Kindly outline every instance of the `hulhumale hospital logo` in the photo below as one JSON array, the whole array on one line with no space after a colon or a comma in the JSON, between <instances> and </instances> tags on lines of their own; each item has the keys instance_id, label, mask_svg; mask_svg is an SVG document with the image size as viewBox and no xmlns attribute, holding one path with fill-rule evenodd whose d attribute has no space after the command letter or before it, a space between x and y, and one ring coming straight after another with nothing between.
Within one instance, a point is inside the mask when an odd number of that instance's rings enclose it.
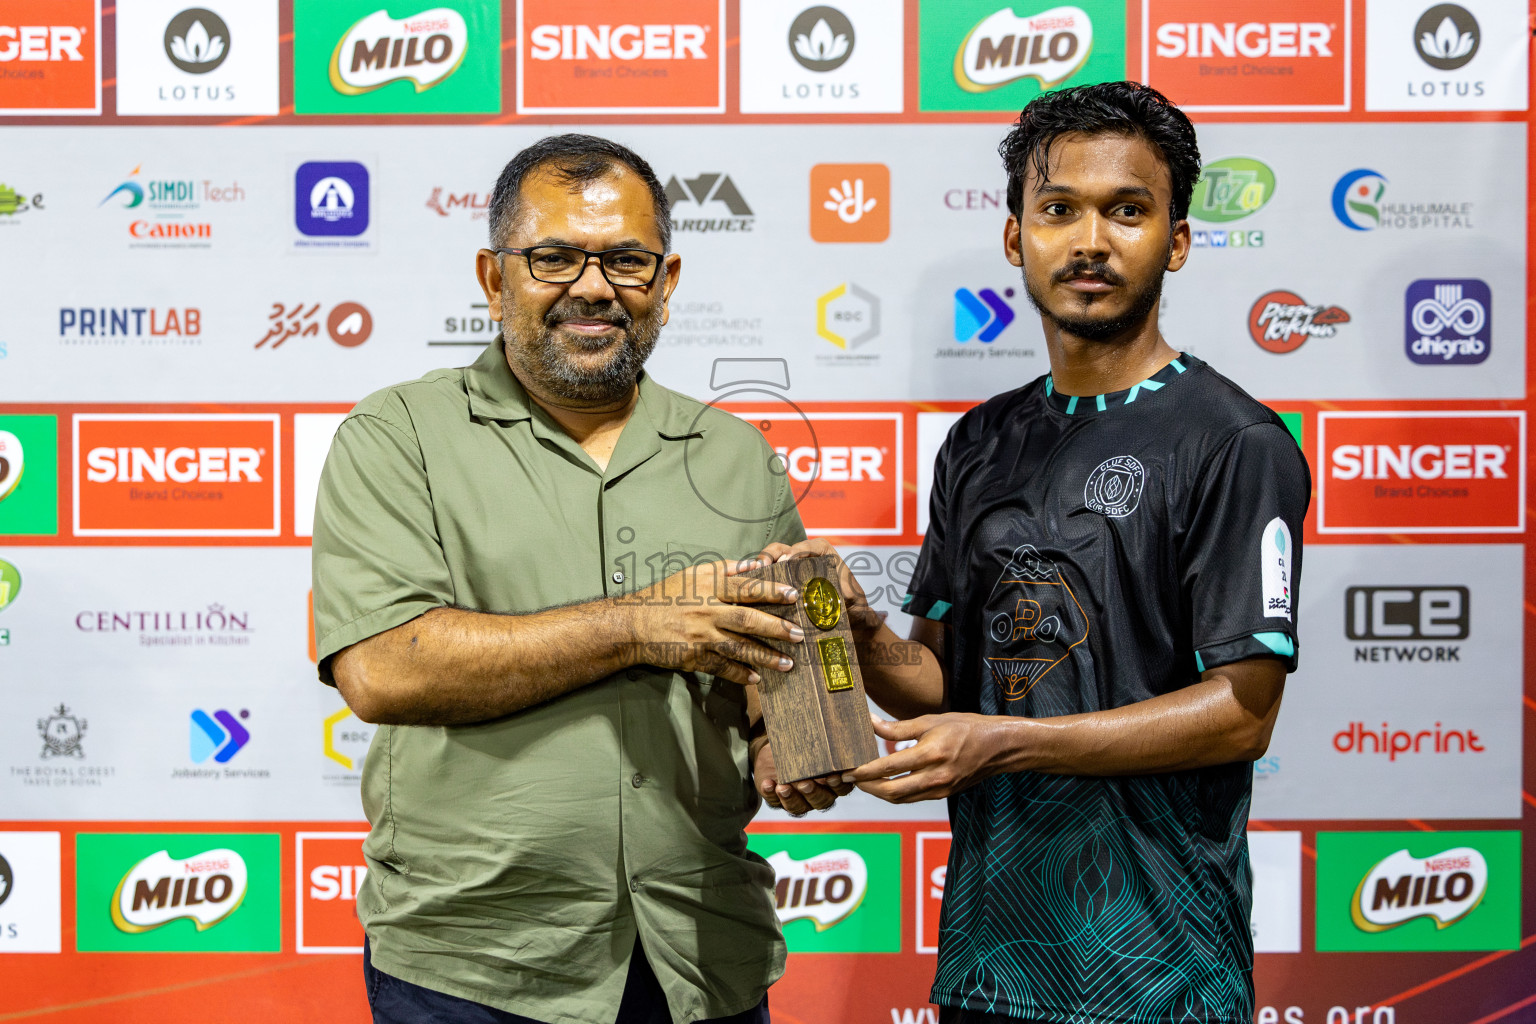
<instances>
[{"instance_id":1,"label":"hulhumale hospital logo","mask_svg":"<svg viewBox=\"0 0 1536 1024\"><path fill-rule=\"evenodd\" d=\"M1358 168L1345 173L1335 185L1331 199L1332 210L1337 220L1348 229L1365 232L1380 229L1418 229L1425 228L1470 230L1473 226L1472 216L1474 203L1437 194L1428 200L1411 195L1405 199L1397 191L1392 202L1385 201L1389 186L1388 180L1381 172L1366 168Z\"/></svg>"},{"instance_id":2,"label":"hulhumale hospital logo","mask_svg":"<svg viewBox=\"0 0 1536 1024\"><path fill-rule=\"evenodd\" d=\"M1332 195L1332 206L1335 217L1345 226L1356 231L1369 231L1381 226L1382 220L1380 201L1387 189L1387 179L1378 172L1368 169L1356 169L1345 174L1337 182Z\"/></svg>"}]
</instances>

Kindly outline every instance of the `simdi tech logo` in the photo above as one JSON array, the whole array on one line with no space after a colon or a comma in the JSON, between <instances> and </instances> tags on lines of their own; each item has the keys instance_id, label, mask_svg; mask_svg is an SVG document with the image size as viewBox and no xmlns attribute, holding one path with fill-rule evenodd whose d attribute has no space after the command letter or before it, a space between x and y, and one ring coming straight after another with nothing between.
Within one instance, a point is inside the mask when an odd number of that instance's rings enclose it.
<instances>
[{"instance_id":1,"label":"simdi tech logo","mask_svg":"<svg viewBox=\"0 0 1536 1024\"><path fill-rule=\"evenodd\" d=\"M1346 111L1350 109L1352 40L1350 0L1296 0L1255 8L1213 4L1199 0L1142 0L1142 62L1145 80L1183 108L1195 111Z\"/></svg>"},{"instance_id":2,"label":"simdi tech logo","mask_svg":"<svg viewBox=\"0 0 1536 1024\"><path fill-rule=\"evenodd\" d=\"M774 901L791 952L901 952L901 836L887 833L799 834L758 833L749 837L749 849L768 860L775 872Z\"/></svg>"},{"instance_id":3,"label":"simdi tech logo","mask_svg":"<svg viewBox=\"0 0 1536 1024\"><path fill-rule=\"evenodd\" d=\"M501 4L492 0L458 0L431 7L395 2L386 5L374 0L295 0L294 96L297 114L499 113L501 109Z\"/></svg>"},{"instance_id":4,"label":"simdi tech logo","mask_svg":"<svg viewBox=\"0 0 1536 1024\"><path fill-rule=\"evenodd\" d=\"M919 9L919 105L922 110L1001 110L1017 112L1033 97L1049 89L1125 78L1125 5L1123 0L1079 0L1078 4L1054 6L1039 2L1010 4L996 0L951 0L945 3L923 3Z\"/></svg>"},{"instance_id":5,"label":"simdi tech logo","mask_svg":"<svg viewBox=\"0 0 1536 1024\"><path fill-rule=\"evenodd\" d=\"M74 415L74 533L79 536L151 537L254 537L279 535L281 495L280 417L275 414L171 414L83 413Z\"/></svg>"},{"instance_id":6,"label":"simdi tech logo","mask_svg":"<svg viewBox=\"0 0 1536 1024\"><path fill-rule=\"evenodd\" d=\"M76 837L76 902L77 948L81 951L206 952L278 952L281 948L279 897L281 877L280 838L277 834L208 833L184 834L82 833Z\"/></svg>"},{"instance_id":7,"label":"simdi tech logo","mask_svg":"<svg viewBox=\"0 0 1536 1024\"><path fill-rule=\"evenodd\" d=\"M518 0L517 106L520 113L724 113L725 107L726 0L654 0L640 5L614 0Z\"/></svg>"},{"instance_id":8,"label":"simdi tech logo","mask_svg":"<svg viewBox=\"0 0 1536 1024\"><path fill-rule=\"evenodd\" d=\"M1317 419L1318 469L1317 529L1321 533L1403 534L1518 533L1525 529L1525 413L1500 411L1320 412Z\"/></svg>"},{"instance_id":9,"label":"simdi tech logo","mask_svg":"<svg viewBox=\"0 0 1536 1024\"><path fill-rule=\"evenodd\" d=\"M8 0L0 10L0 115L100 115L101 111L100 0Z\"/></svg>"},{"instance_id":10,"label":"simdi tech logo","mask_svg":"<svg viewBox=\"0 0 1536 1024\"><path fill-rule=\"evenodd\" d=\"M43 415L0 415L0 535L56 535L58 530L58 417Z\"/></svg>"},{"instance_id":11,"label":"simdi tech logo","mask_svg":"<svg viewBox=\"0 0 1536 1024\"><path fill-rule=\"evenodd\" d=\"M118 114L157 116L275 115L278 111L278 0L205 0L200 4L190 4L185 0L138 0L116 8L116 77Z\"/></svg>"},{"instance_id":12,"label":"simdi tech logo","mask_svg":"<svg viewBox=\"0 0 1536 1024\"><path fill-rule=\"evenodd\" d=\"M1472 951L1517 949L1520 942L1521 889L1520 878L1521 834L1517 831L1465 831L1461 832L1355 833L1320 832L1317 837L1316 948L1320 951Z\"/></svg>"}]
</instances>

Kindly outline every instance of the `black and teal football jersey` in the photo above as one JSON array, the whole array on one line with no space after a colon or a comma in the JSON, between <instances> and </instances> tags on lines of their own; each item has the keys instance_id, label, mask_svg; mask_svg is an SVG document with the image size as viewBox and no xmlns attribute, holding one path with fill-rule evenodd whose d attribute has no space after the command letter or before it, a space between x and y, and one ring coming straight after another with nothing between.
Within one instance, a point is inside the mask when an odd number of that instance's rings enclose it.
<instances>
[{"instance_id":1,"label":"black and teal football jersey","mask_svg":"<svg viewBox=\"0 0 1536 1024\"><path fill-rule=\"evenodd\" d=\"M929 526L905 604L906 610L953 626L947 654L952 710L1040 718L1119 708L1197 683L1203 670L1254 657L1278 658L1295 669L1302 528L1312 486L1306 461L1281 419L1197 358L1183 354L1155 375L1123 392L1090 397L1062 396L1047 376L968 411L952 428L935 462ZM1245 834L1251 793L1251 764L1235 763L1202 769L1110 778L1020 772L997 775L951 798L952 843L942 915L933 1002L1052 1024L1244 1024L1253 1020L1251 882Z\"/></svg>"}]
</instances>

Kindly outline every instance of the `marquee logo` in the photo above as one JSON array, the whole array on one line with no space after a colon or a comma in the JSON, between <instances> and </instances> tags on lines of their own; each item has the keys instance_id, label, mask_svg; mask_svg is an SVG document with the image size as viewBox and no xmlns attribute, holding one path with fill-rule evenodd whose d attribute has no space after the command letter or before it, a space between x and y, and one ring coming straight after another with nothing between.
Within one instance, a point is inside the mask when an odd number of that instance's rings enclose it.
<instances>
[{"instance_id":1,"label":"marquee logo","mask_svg":"<svg viewBox=\"0 0 1536 1024\"><path fill-rule=\"evenodd\" d=\"M744 232L754 230L753 211L728 174L717 172L704 172L693 178L669 177L664 188L675 231L717 232L724 231ZM715 213L715 217L679 218L677 209L680 204L695 207L702 213ZM718 216L723 212L728 212L730 216ZM722 212L715 204L725 207Z\"/></svg>"},{"instance_id":2,"label":"marquee logo","mask_svg":"<svg viewBox=\"0 0 1536 1024\"><path fill-rule=\"evenodd\" d=\"M100 85L100 0L8 0L0 11L0 115L89 115L101 112Z\"/></svg>"},{"instance_id":3,"label":"marquee logo","mask_svg":"<svg viewBox=\"0 0 1536 1024\"><path fill-rule=\"evenodd\" d=\"M1350 322L1350 315L1340 307L1307 304L1297 293L1286 290L1275 290L1260 296L1251 307L1248 322L1250 336L1258 346L1277 355L1295 351L1310 338L1332 338L1337 335L1338 325Z\"/></svg>"},{"instance_id":4,"label":"marquee logo","mask_svg":"<svg viewBox=\"0 0 1536 1024\"><path fill-rule=\"evenodd\" d=\"M975 93L990 91L1024 78L1036 79L1044 90L1060 84L1083 68L1093 48L1093 24L1087 13L1077 6L1060 6L1021 18L1009 8L1000 9L979 22L964 38L954 57L954 80L961 89Z\"/></svg>"},{"instance_id":5,"label":"marquee logo","mask_svg":"<svg viewBox=\"0 0 1536 1024\"><path fill-rule=\"evenodd\" d=\"M329 63L330 83L339 93L358 96L398 80L410 81L418 93L441 83L458 69L467 51L469 39L467 23L459 11L439 6L407 18L391 19L385 10L374 11L349 28L338 43Z\"/></svg>"},{"instance_id":6,"label":"marquee logo","mask_svg":"<svg viewBox=\"0 0 1536 1024\"><path fill-rule=\"evenodd\" d=\"M1485 362L1491 350L1492 318L1491 290L1486 282L1476 279L1421 279L1410 284L1405 294L1406 354L1412 362L1427 365L1470 365Z\"/></svg>"},{"instance_id":7,"label":"marquee logo","mask_svg":"<svg viewBox=\"0 0 1536 1024\"><path fill-rule=\"evenodd\" d=\"M1479 411L1471 412L1324 412L1318 414L1318 529L1320 533L1502 533L1524 531L1525 421L1523 412Z\"/></svg>"},{"instance_id":8,"label":"marquee logo","mask_svg":"<svg viewBox=\"0 0 1536 1024\"><path fill-rule=\"evenodd\" d=\"M75 474L74 525L78 536L278 536L281 480L278 414L91 414L74 415Z\"/></svg>"},{"instance_id":9,"label":"marquee logo","mask_svg":"<svg viewBox=\"0 0 1536 1024\"><path fill-rule=\"evenodd\" d=\"M1357 927L1369 932L1385 931L1420 917L1432 917L1438 929L1448 928L1474 911L1485 895L1488 884L1488 865L1481 852L1471 847L1455 847L1426 858L1413 858L1406 849L1399 850L1377 863L1361 881L1351 907L1351 915Z\"/></svg>"},{"instance_id":10,"label":"marquee logo","mask_svg":"<svg viewBox=\"0 0 1536 1024\"><path fill-rule=\"evenodd\" d=\"M247 865L239 853L227 848L217 848L180 861L172 859L166 850L158 851L132 866L119 883L112 902L112 922L124 933L142 933L181 919L191 919L199 932L221 923L238 909L245 896L248 883Z\"/></svg>"},{"instance_id":11,"label":"marquee logo","mask_svg":"<svg viewBox=\"0 0 1536 1024\"><path fill-rule=\"evenodd\" d=\"M796 860L783 850L767 858L775 873L775 895L776 911L781 924L804 919L813 921L817 931L823 931L841 922L859 908L869 887L868 870L863 858L850 849L835 849L803 861Z\"/></svg>"}]
</instances>

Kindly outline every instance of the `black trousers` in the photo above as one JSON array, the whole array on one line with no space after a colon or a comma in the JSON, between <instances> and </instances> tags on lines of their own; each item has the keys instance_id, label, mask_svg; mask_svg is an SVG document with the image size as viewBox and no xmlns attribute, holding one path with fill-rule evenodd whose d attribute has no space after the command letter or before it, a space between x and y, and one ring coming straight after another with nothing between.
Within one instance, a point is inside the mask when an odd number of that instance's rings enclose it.
<instances>
[{"instance_id":1,"label":"black trousers","mask_svg":"<svg viewBox=\"0 0 1536 1024\"><path fill-rule=\"evenodd\" d=\"M530 1018L400 980L373 967L368 944L365 938L363 965L366 990L374 1024L543 1024ZM616 1011L615 1024L670 1024L671 1019L664 993L637 940L632 956L621 1003ZM736 1015L704 1021L697 1024L770 1024L766 994L757 1007Z\"/></svg>"}]
</instances>

